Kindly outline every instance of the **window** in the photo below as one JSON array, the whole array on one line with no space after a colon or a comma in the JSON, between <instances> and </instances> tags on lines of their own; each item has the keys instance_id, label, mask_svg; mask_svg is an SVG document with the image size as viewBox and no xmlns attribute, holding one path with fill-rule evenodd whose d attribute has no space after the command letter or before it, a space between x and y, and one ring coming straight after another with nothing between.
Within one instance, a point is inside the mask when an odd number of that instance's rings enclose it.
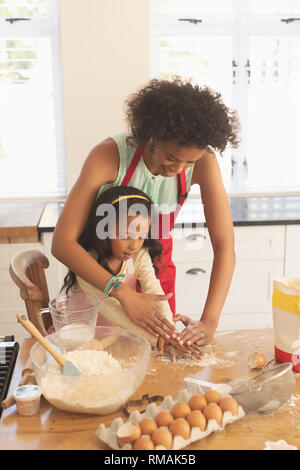
<instances>
[{"instance_id":1,"label":"window","mask_svg":"<svg viewBox=\"0 0 300 470\"><path fill-rule=\"evenodd\" d=\"M19 197L60 196L66 193L63 127L62 92L60 60L58 0L0 0L0 197Z\"/></svg>"},{"instance_id":2,"label":"window","mask_svg":"<svg viewBox=\"0 0 300 470\"><path fill-rule=\"evenodd\" d=\"M207 85L221 93L225 103L237 110L241 123L241 144L237 150L227 150L219 160L227 190L234 192L291 192L300 190L300 147L298 143L300 98L300 0L184 0L151 0L151 73L153 77L168 78L175 74L179 75L201 85Z\"/></svg>"}]
</instances>

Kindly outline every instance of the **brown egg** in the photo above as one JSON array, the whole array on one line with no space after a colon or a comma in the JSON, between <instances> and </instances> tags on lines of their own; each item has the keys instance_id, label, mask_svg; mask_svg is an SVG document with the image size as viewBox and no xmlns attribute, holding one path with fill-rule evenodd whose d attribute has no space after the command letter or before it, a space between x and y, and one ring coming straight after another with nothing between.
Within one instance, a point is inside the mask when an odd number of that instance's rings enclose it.
<instances>
[{"instance_id":1,"label":"brown egg","mask_svg":"<svg viewBox=\"0 0 300 470\"><path fill-rule=\"evenodd\" d=\"M213 419L218 423L216 424L220 424L222 420L222 411L220 407L215 403L211 403L207 405L207 406L203 411L203 415L204 415L207 421L211 419Z\"/></svg>"},{"instance_id":2,"label":"brown egg","mask_svg":"<svg viewBox=\"0 0 300 470\"><path fill-rule=\"evenodd\" d=\"M210 390L205 393L205 398L208 404L211 403L218 403L221 401L222 397L220 393L218 391L214 390Z\"/></svg>"},{"instance_id":3,"label":"brown egg","mask_svg":"<svg viewBox=\"0 0 300 470\"><path fill-rule=\"evenodd\" d=\"M197 427L202 431L204 431L206 427L206 419L202 412L199 410L193 410L187 417L186 419L190 426L193 427Z\"/></svg>"},{"instance_id":4,"label":"brown egg","mask_svg":"<svg viewBox=\"0 0 300 470\"><path fill-rule=\"evenodd\" d=\"M189 407L190 405L191 410L198 410L202 411L207 405L207 402L204 396L202 395L196 395L192 396L189 402Z\"/></svg>"},{"instance_id":5,"label":"brown egg","mask_svg":"<svg viewBox=\"0 0 300 470\"><path fill-rule=\"evenodd\" d=\"M227 398L223 398L220 402L219 405L223 412L226 411L232 412L231 413L232 415L236 415L238 412L239 405L235 399L231 397L225 397Z\"/></svg>"},{"instance_id":6,"label":"brown egg","mask_svg":"<svg viewBox=\"0 0 300 470\"><path fill-rule=\"evenodd\" d=\"M154 450L155 447L153 441L147 437L142 437L136 441L135 442L133 446L133 450Z\"/></svg>"},{"instance_id":7,"label":"brown egg","mask_svg":"<svg viewBox=\"0 0 300 470\"><path fill-rule=\"evenodd\" d=\"M147 417L149 418L144 418L143 420L139 422L139 425L141 429L142 434L151 436L155 429L157 429L157 425L155 421L151 418Z\"/></svg>"},{"instance_id":8,"label":"brown egg","mask_svg":"<svg viewBox=\"0 0 300 470\"><path fill-rule=\"evenodd\" d=\"M191 410L188 404L183 402L176 402L172 409L172 414L175 419L178 418L185 418L191 411Z\"/></svg>"},{"instance_id":9,"label":"brown egg","mask_svg":"<svg viewBox=\"0 0 300 470\"><path fill-rule=\"evenodd\" d=\"M169 426L174 420L174 418L171 413L170 413L166 411L161 411L156 415L155 420L158 427L163 426L169 427Z\"/></svg>"},{"instance_id":10,"label":"brown egg","mask_svg":"<svg viewBox=\"0 0 300 470\"><path fill-rule=\"evenodd\" d=\"M177 435L181 436L186 440L189 438L190 434L190 426L188 422L183 418L177 418L170 426L170 430L173 436Z\"/></svg>"},{"instance_id":11,"label":"brown egg","mask_svg":"<svg viewBox=\"0 0 300 470\"><path fill-rule=\"evenodd\" d=\"M262 369L266 363L267 361L266 357L264 354L257 352L253 352L248 358L248 363L250 368L253 369L257 368L258 369Z\"/></svg>"},{"instance_id":12,"label":"brown egg","mask_svg":"<svg viewBox=\"0 0 300 470\"><path fill-rule=\"evenodd\" d=\"M172 445L173 439L172 435L168 428L164 427L160 427L154 431L151 437L153 442L155 446L160 445L164 446L167 449L171 449Z\"/></svg>"},{"instance_id":13,"label":"brown egg","mask_svg":"<svg viewBox=\"0 0 300 470\"><path fill-rule=\"evenodd\" d=\"M120 447L127 443L131 443L137 440L141 437L141 430L140 426L136 423L131 422L127 422L122 425L121 425L117 431L117 435L118 441Z\"/></svg>"}]
</instances>

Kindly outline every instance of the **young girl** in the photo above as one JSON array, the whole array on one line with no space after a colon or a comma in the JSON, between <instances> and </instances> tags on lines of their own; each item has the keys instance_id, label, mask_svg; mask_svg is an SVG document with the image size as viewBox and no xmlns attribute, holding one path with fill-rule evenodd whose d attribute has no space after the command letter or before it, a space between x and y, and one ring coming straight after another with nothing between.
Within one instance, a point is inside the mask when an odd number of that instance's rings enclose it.
<instances>
[{"instance_id":1,"label":"young girl","mask_svg":"<svg viewBox=\"0 0 300 470\"><path fill-rule=\"evenodd\" d=\"M234 235L230 206L222 180L219 164L214 152L222 153L228 145L234 148L238 145L238 120L236 114L223 103L220 94L206 87L200 87L176 77L172 80L152 80L129 98L126 104L126 115L129 126L129 133L109 137L95 146L86 158L81 172L67 199L55 229L52 245L52 254L80 277L98 289L103 291L112 274L97 263L77 241L85 225L87 214L98 195L110 187L129 185L144 191L156 204L170 208L159 213L159 228L163 228L165 216L171 218L170 231L192 185L199 185L206 221L214 255L209 287L203 311L199 311L199 321L185 320L186 327L177 338L180 344L201 346L212 341L231 282L235 264ZM158 333L160 327L153 312L154 298L134 291L124 284L110 294L119 301L128 317L139 326L143 322ZM176 268L172 260L172 237L165 233L159 238L163 246L162 260L166 268L160 272L159 277L164 292L174 294L168 299L174 318L176 314L175 295L175 280ZM179 206L175 211L174 204Z\"/></svg>"},{"instance_id":2,"label":"young girl","mask_svg":"<svg viewBox=\"0 0 300 470\"><path fill-rule=\"evenodd\" d=\"M67 293L83 290L91 304L101 300L97 325L110 325L115 324L144 336L154 347L158 346L171 355L173 361L177 354L192 354L184 347L180 348L174 341L172 347L172 337L177 336L170 307L167 300L171 295L165 295L156 276L159 271L158 263L163 270L161 262L162 246L158 240L151 238L151 216L154 221L154 206L150 198L144 193L135 188L123 186L118 186L103 192L95 202L90 213L88 221L78 242L93 258L113 276L109 281L103 291L96 288L71 271L66 275L62 289ZM121 283L127 284L131 289L136 290L138 280L144 294L153 296L156 303L155 307L155 320L159 325L159 334L146 323L142 321L139 326L131 321L124 312L119 302L114 298L110 296L111 292L119 287ZM196 357L198 352L194 350L192 356Z\"/></svg>"}]
</instances>

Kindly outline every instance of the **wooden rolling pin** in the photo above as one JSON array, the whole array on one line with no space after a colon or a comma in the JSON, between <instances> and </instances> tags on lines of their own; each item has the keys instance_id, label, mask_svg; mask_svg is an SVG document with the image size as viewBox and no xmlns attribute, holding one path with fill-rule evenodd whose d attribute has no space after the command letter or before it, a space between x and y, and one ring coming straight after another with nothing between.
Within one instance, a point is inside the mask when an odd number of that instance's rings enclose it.
<instances>
[{"instance_id":1,"label":"wooden rolling pin","mask_svg":"<svg viewBox=\"0 0 300 470\"><path fill-rule=\"evenodd\" d=\"M34 374L33 375L32 363L30 358L28 358L27 363L26 361L25 367L22 371L22 378L19 383L19 386L27 384L36 384L36 380ZM11 395L1 402L1 405L2 409L6 409L15 404L15 400L13 396L14 395Z\"/></svg>"}]
</instances>

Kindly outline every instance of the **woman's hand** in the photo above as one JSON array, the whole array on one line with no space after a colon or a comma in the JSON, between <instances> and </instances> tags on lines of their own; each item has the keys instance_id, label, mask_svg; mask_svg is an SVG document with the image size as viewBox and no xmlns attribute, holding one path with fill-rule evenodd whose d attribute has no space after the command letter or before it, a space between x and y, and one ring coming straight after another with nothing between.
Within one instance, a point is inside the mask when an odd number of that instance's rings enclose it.
<instances>
[{"instance_id":1,"label":"woman's hand","mask_svg":"<svg viewBox=\"0 0 300 470\"><path fill-rule=\"evenodd\" d=\"M175 325L169 322L159 311L156 306L156 302L168 300L172 295L172 293L165 295L143 294L136 292L127 286L119 286L115 291L115 296L121 304L126 314L131 320L134 323L147 331L152 335L156 337L161 336L168 340L169 338L177 336Z\"/></svg>"},{"instance_id":2,"label":"woman's hand","mask_svg":"<svg viewBox=\"0 0 300 470\"><path fill-rule=\"evenodd\" d=\"M183 315L179 314L174 317L174 322L181 321L187 327L177 336L176 341L182 346L184 345L189 348L193 345L195 347L200 347L210 343L213 339L216 328L206 322L202 321L194 321Z\"/></svg>"}]
</instances>

